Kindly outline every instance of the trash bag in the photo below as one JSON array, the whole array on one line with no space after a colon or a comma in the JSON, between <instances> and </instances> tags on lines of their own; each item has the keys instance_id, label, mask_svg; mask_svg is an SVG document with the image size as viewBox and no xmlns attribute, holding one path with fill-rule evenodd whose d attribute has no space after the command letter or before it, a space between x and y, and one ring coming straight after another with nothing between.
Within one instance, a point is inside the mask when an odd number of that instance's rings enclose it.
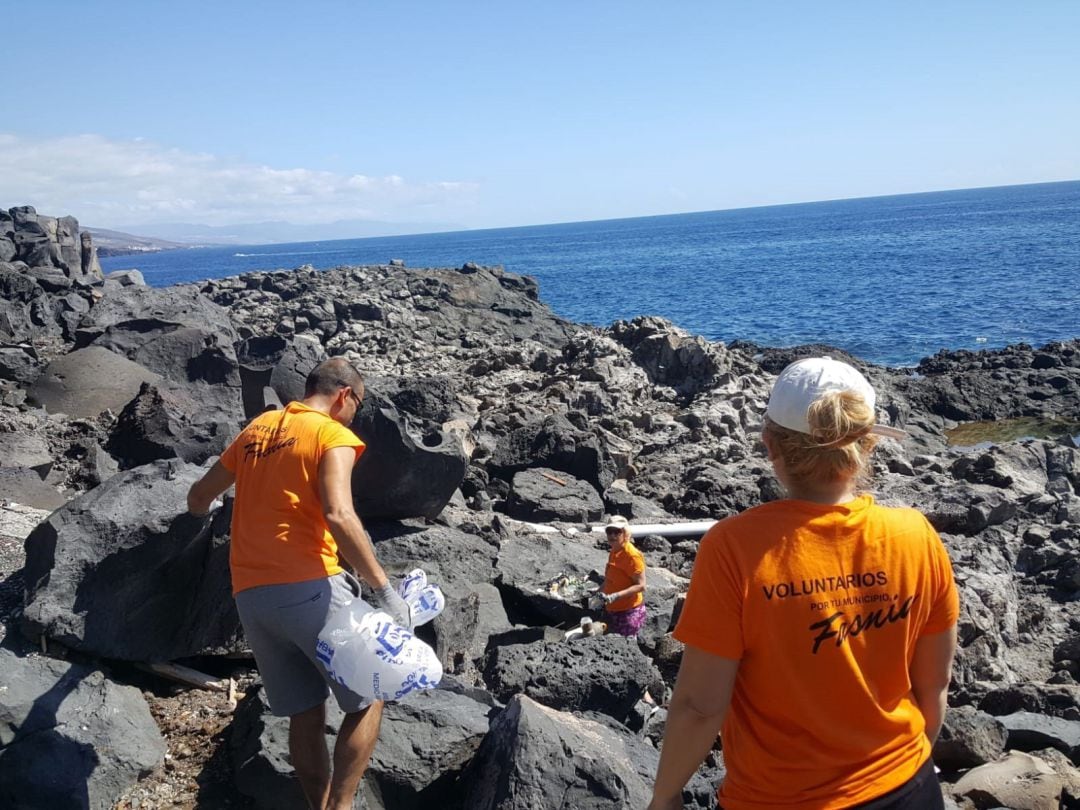
<instances>
[{"instance_id":1,"label":"trash bag","mask_svg":"<svg viewBox=\"0 0 1080 810\"><path fill-rule=\"evenodd\" d=\"M429 622L441 613L445 607L445 598L439 586L428 582L425 572L421 569L414 569L403 578L398 589L400 595L410 605L414 628Z\"/></svg>"},{"instance_id":2,"label":"trash bag","mask_svg":"<svg viewBox=\"0 0 1080 810\"><path fill-rule=\"evenodd\" d=\"M395 624L387 613L375 609L361 599L354 599L333 612L319 635L315 653L331 678L367 699L390 701L400 700L414 691L435 688L442 679L442 666L433 649L407 629ZM415 625L424 624L437 616L445 606L445 598L438 586L427 582L426 573L416 568L399 583L398 593L410 604Z\"/></svg>"}]
</instances>

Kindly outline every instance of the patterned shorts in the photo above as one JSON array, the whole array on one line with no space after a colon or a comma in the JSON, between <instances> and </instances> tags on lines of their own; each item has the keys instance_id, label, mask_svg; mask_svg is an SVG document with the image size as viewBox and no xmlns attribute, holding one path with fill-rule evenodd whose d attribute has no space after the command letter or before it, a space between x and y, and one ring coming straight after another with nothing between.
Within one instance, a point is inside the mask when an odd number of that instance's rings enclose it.
<instances>
[{"instance_id":1,"label":"patterned shorts","mask_svg":"<svg viewBox=\"0 0 1080 810\"><path fill-rule=\"evenodd\" d=\"M609 612L605 615L608 623L608 632L632 637L637 635L644 623L647 615L645 606L643 604L626 611Z\"/></svg>"}]
</instances>

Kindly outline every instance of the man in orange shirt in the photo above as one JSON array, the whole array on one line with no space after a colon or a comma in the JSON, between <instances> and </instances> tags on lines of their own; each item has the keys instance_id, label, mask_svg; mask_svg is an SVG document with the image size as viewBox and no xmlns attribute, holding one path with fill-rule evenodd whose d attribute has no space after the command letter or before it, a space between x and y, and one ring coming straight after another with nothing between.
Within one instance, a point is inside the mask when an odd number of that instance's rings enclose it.
<instances>
[{"instance_id":1,"label":"man in orange shirt","mask_svg":"<svg viewBox=\"0 0 1080 810\"><path fill-rule=\"evenodd\" d=\"M230 559L234 596L246 636L259 667L267 700L274 715L289 717L290 760L312 809L339 810L350 808L378 737L383 703L369 702L329 678L315 654L318 634L332 611L360 594L358 582L340 566L339 556L344 558L374 591L376 603L400 625L411 628L410 608L394 589L375 556L372 546L352 503L351 470L366 446L349 428L361 404L364 390L362 376L343 358L332 358L318 365L307 377L304 399L254 418L209 470L188 492L189 512L205 516L215 498L235 483L236 491L232 517ZM325 699L331 690L345 714L334 748L332 769L325 742Z\"/></svg>"},{"instance_id":2,"label":"man in orange shirt","mask_svg":"<svg viewBox=\"0 0 1080 810\"><path fill-rule=\"evenodd\" d=\"M634 546L628 522L624 516L614 516L605 528L610 550L601 592L607 615L608 631L627 636L637 636L647 617L643 594L646 586L645 565L642 553Z\"/></svg>"}]
</instances>

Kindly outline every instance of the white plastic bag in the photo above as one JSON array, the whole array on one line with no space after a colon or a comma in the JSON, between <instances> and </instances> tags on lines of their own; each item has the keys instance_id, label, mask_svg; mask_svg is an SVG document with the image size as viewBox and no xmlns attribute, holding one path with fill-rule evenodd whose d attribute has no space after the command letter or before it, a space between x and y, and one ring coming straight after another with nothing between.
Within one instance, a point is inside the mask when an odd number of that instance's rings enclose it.
<instances>
[{"instance_id":1,"label":"white plastic bag","mask_svg":"<svg viewBox=\"0 0 1080 810\"><path fill-rule=\"evenodd\" d=\"M354 599L331 614L319 636L316 653L330 677L366 699L399 700L414 691L435 688L442 678L442 666L433 649L407 629L395 624L388 614L375 609L361 599ZM436 617L445 607L445 599L438 586L427 582L426 573L416 568L399 583L398 593L410 604L414 625L421 625Z\"/></svg>"},{"instance_id":2,"label":"white plastic bag","mask_svg":"<svg viewBox=\"0 0 1080 810\"><path fill-rule=\"evenodd\" d=\"M376 610L361 600L357 599L334 612L320 634L316 653L330 677L365 698L376 700L399 700L415 690L436 688L442 677L442 666L433 649L406 629L395 624L388 614Z\"/></svg>"},{"instance_id":3,"label":"white plastic bag","mask_svg":"<svg viewBox=\"0 0 1080 810\"><path fill-rule=\"evenodd\" d=\"M398 588L399 594L410 606L414 627L423 625L430 621L440 614L445 607L445 598L439 586L428 582L425 572L421 569L414 569L403 578Z\"/></svg>"}]
</instances>

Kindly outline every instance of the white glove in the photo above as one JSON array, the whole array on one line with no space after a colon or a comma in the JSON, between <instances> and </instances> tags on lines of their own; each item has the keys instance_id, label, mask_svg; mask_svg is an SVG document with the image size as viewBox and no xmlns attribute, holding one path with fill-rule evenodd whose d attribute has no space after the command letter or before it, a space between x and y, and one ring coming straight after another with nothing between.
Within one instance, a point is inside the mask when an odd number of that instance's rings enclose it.
<instances>
[{"instance_id":1,"label":"white glove","mask_svg":"<svg viewBox=\"0 0 1080 810\"><path fill-rule=\"evenodd\" d=\"M617 596L616 594L602 594L601 597L606 607L616 600Z\"/></svg>"},{"instance_id":2,"label":"white glove","mask_svg":"<svg viewBox=\"0 0 1080 810\"><path fill-rule=\"evenodd\" d=\"M396 624L408 630L412 630L413 626L410 606L398 593L389 580L384 586L374 591L374 600L378 608L388 614Z\"/></svg>"}]
</instances>

